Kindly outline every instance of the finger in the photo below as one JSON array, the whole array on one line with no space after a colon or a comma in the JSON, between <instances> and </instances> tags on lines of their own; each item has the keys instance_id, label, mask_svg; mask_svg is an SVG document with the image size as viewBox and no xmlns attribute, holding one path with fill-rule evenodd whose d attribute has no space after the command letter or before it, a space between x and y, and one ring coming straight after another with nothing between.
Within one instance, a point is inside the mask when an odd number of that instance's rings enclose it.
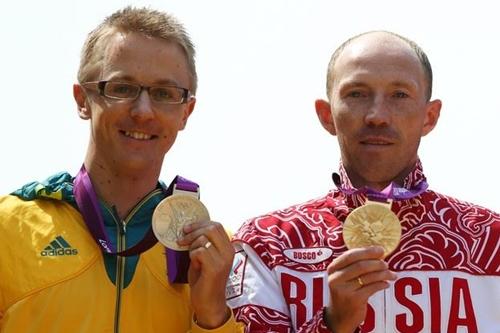
<instances>
[{"instance_id":1,"label":"finger","mask_svg":"<svg viewBox=\"0 0 500 333\"><path fill-rule=\"evenodd\" d=\"M386 289L390 286L389 282L385 281L381 281L373 283L363 286L363 288L358 288L360 289L356 292L358 297L360 297L363 301L367 301L371 296L379 291Z\"/></svg>"},{"instance_id":2,"label":"finger","mask_svg":"<svg viewBox=\"0 0 500 333\"><path fill-rule=\"evenodd\" d=\"M220 239L226 239L230 242L229 236L224 227L221 223L213 221L210 222L211 226L214 230L214 234L216 232L218 232Z\"/></svg>"},{"instance_id":3,"label":"finger","mask_svg":"<svg viewBox=\"0 0 500 333\"><path fill-rule=\"evenodd\" d=\"M345 291L353 292L368 284L380 281L391 280L395 274L388 269L387 263L380 260L363 260L354 263L338 271L334 271L328 275L328 281L331 290L339 288Z\"/></svg>"},{"instance_id":4,"label":"finger","mask_svg":"<svg viewBox=\"0 0 500 333\"><path fill-rule=\"evenodd\" d=\"M225 232L222 233L214 231L211 233L201 235L192 242L191 246L193 249L199 247L205 247L206 249L210 249L213 256L217 255L221 257L225 262L232 264L234 256L235 251L233 246ZM218 229L217 225L215 228Z\"/></svg>"},{"instance_id":5,"label":"finger","mask_svg":"<svg viewBox=\"0 0 500 333\"><path fill-rule=\"evenodd\" d=\"M350 265L355 262L362 260L377 259L381 259L383 255L384 251L382 247L378 246L369 246L371 247L358 248L349 250L345 252L341 255L333 260L329 265L327 270L329 274L335 270L339 270Z\"/></svg>"},{"instance_id":6,"label":"finger","mask_svg":"<svg viewBox=\"0 0 500 333\"><path fill-rule=\"evenodd\" d=\"M214 222L208 220L208 221L195 222L184 226L183 229L184 233L188 234L189 233L195 230L202 228L208 224L213 223Z\"/></svg>"},{"instance_id":7,"label":"finger","mask_svg":"<svg viewBox=\"0 0 500 333\"><path fill-rule=\"evenodd\" d=\"M373 272L362 276L362 281L364 281L365 285L368 284L381 281L392 281L396 280L397 276L398 275L394 272L389 270L385 270L383 271Z\"/></svg>"},{"instance_id":8,"label":"finger","mask_svg":"<svg viewBox=\"0 0 500 333\"><path fill-rule=\"evenodd\" d=\"M389 270L382 270L384 271L379 271L361 275L351 280L351 283L354 284L357 289L368 287L372 284L380 282L386 282L397 279L396 273Z\"/></svg>"},{"instance_id":9,"label":"finger","mask_svg":"<svg viewBox=\"0 0 500 333\"><path fill-rule=\"evenodd\" d=\"M222 260L231 264L233 260L234 254L234 249L229 241L225 242L221 244L217 239L207 237L206 235L201 235L193 241L189 246L189 250L192 251L196 250L198 252L202 253L206 252L212 256L215 261Z\"/></svg>"},{"instance_id":10,"label":"finger","mask_svg":"<svg viewBox=\"0 0 500 333\"><path fill-rule=\"evenodd\" d=\"M206 236L202 235L194 240L189 246L189 251L190 259L195 261L199 263L200 265L207 264L207 261L212 260L213 255L212 252L217 251L215 247L209 239Z\"/></svg>"},{"instance_id":11,"label":"finger","mask_svg":"<svg viewBox=\"0 0 500 333\"><path fill-rule=\"evenodd\" d=\"M390 272L388 268L388 264L382 260L374 259L376 260L362 260L355 262L339 271L336 272L342 276L342 280L350 280L366 274L381 272Z\"/></svg>"},{"instance_id":12,"label":"finger","mask_svg":"<svg viewBox=\"0 0 500 333\"><path fill-rule=\"evenodd\" d=\"M206 246L211 243L206 237L202 236L191 244L189 255L191 260L198 263L197 269L201 270L203 274L213 275L217 274L220 270L224 268L224 259L220 252L212 245ZM230 263L227 265L229 270L230 267Z\"/></svg>"},{"instance_id":13,"label":"finger","mask_svg":"<svg viewBox=\"0 0 500 333\"><path fill-rule=\"evenodd\" d=\"M208 225L215 225L215 226L221 235L222 236L227 237L229 241L229 236L228 234L221 223L214 221L204 221L202 222L198 222L194 223L184 226L183 230L185 234L187 234L191 233L196 230L202 229Z\"/></svg>"},{"instance_id":14,"label":"finger","mask_svg":"<svg viewBox=\"0 0 500 333\"><path fill-rule=\"evenodd\" d=\"M197 227L183 238L178 241L178 244L182 246L188 246L192 243L197 239L203 236L207 238L224 256L226 258L231 258L234 254L234 250L231 244L229 237L221 224L217 222L210 222Z\"/></svg>"},{"instance_id":15,"label":"finger","mask_svg":"<svg viewBox=\"0 0 500 333\"><path fill-rule=\"evenodd\" d=\"M210 238L209 235L201 234L200 234L192 241L186 244L189 248L191 250L193 250L200 247L205 247L205 245L207 250L210 247L217 248L216 241Z\"/></svg>"},{"instance_id":16,"label":"finger","mask_svg":"<svg viewBox=\"0 0 500 333\"><path fill-rule=\"evenodd\" d=\"M202 264L199 258L195 256L192 256L191 252L190 254L190 263L189 265L190 269L194 269L196 271L200 270Z\"/></svg>"},{"instance_id":17,"label":"finger","mask_svg":"<svg viewBox=\"0 0 500 333\"><path fill-rule=\"evenodd\" d=\"M211 222L210 224L206 224L203 228L198 229L192 232L187 236L188 238L195 237L191 242L189 246L193 249L202 246L211 250L212 255L217 256L217 260L221 259L223 262L222 264L226 263L230 266L234 260L235 250L226 231L220 223L216 222ZM206 245L210 243L210 247Z\"/></svg>"},{"instance_id":18,"label":"finger","mask_svg":"<svg viewBox=\"0 0 500 333\"><path fill-rule=\"evenodd\" d=\"M192 229L187 229L190 230L185 236L178 240L178 244L182 246L186 246L192 243L196 239L202 235L207 236L214 244L218 241L215 240L220 237L220 231L218 230L220 225L221 224L209 221L207 222L201 222L196 224Z\"/></svg>"}]
</instances>

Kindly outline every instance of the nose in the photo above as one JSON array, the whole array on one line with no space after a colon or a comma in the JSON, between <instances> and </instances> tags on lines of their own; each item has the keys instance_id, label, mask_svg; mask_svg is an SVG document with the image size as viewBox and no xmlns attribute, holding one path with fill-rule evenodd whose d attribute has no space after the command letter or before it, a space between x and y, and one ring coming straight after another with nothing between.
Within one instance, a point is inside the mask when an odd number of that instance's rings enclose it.
<instances>
[{"instance_id":1,"label":"nose","mask_svg":"<svg viewBox=\"0 0 500 333\"><path fill-rule=\"evenodd\" d=\"M151 119L154 117L154 113L151 100L148 91L144 88L132 105L131 110L131 116L135 119L143 121Z\"/></svg>"},{"instance_id":2,"label":"nose","mask_svg":"<svg viewBox=\"0 0 500 333\"><path fill-rule=\"evenodd\" d=\"M389 108L383 95L375 95L373 100L365 117L365 122L367 126L374 127L387 126L390 124L391 118L390 108Z\"/></svg>"}]
</instances>

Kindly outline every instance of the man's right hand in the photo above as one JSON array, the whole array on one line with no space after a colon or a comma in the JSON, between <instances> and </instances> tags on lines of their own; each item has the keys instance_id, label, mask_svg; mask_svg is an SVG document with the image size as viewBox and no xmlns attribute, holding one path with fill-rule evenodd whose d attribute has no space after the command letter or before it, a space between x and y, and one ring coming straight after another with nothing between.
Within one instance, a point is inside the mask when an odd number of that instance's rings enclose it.
<instances>
[{"instance_id":1,"label":"man's right hand","mask_svg":"<svg viewBox=\"0 0 500 333\"><path fill-rule=\"evenodd\" d=\"M327 269L328 277L328 284L330 291L330 302L326 310L326 322L328 327L332 332L339 333L351 333L355 331L363 321L366 315L368 300L370 296L379 291L388 288L389 284L388 280L396 280L396 274L388 269L388 265L383 259L383 248L377 246L372 247L352 249L347 251L331 262Z\"/></svg>"}]
</instances>

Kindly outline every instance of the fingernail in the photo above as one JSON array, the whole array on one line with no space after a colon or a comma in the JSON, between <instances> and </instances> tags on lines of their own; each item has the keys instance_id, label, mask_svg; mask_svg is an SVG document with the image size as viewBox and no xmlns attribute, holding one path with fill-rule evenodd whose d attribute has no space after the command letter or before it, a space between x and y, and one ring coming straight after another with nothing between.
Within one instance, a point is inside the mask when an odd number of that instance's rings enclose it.
<instances>
[{"instance_id":1,"label":"fingernail","mask_svg":"<svg viewBox=\"0 0 500 333\"><path fill-rule=\"evenodd\" d=\"M370 246L370 248L377 252L382 253L384 252L384 248L380 246L376 245L378 246Z\"/></svg>"}]
</instances>

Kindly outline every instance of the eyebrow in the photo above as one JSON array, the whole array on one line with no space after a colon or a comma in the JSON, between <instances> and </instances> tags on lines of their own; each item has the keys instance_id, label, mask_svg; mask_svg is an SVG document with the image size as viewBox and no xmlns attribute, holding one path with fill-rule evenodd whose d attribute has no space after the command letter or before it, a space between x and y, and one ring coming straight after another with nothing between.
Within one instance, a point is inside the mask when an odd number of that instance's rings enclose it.
<instances>
[{"instance_id":1,"label":"eyebrow","mask_svg":"<svg viewBox=\"0 0 500 333\"><path fill-rule=\"evenodd\" d=\"M406 82L400 81L391 82L391 86L398 87L402 87L409 88L415 90L419 89L418 88L418 84L412 80L408 81L404 81Z\"/></svg>"},{"instance_id":2,"label":"eyebrow","mask_svg":"<svg viewBox=\"0 0 500 333\"><path fill-rule=\"evenodd\" d=\"M161 80L156 80L153 85L166 85L181 86L177 81L170 79L159 79ZM115 80L119 81L121 80L129 82L133 82L136 83L137 81L135 78L129 75L118 75L114 77L112 77L108 80Z\"/></svg>"},{"instance_id":3,"label":"eyebrow","mask_svg":"<svg viewBox=\"0 0 500 333\"><path fill-rule=\"evenodd\" d=\"M369 85L360 81L349 81L351 82L342 83L342 81L339 85L339 91L342 91L348 89L362 87L368 87Z\"/></svg>"},{"instance_id":4,"label":"eyebrow","mask_svg":"<svg viewBox=\"0 0 500 333\"><path fill-rule=\"evenodd\" d=\"M177 81L169 79L163 79L161 80L155 81L155 85L169 85L182 86Z\"/></svg>"},{"instance_id":5,"label":"eyebrow","mask_svg":"<svg viewBox=\"0 0 500 333\"><path fill-rule=\"evenodd\" d=\"M370 85L364 82L360 81L352 81L350 82L342 83L342 81L339 85L339 91L342 91L347 89L356 88L363 88L370 87ZM410 89L417 90L418 88L418 84L412 80L408 81L394 81L389 83L390 86L395 87L402 87Z\"/></svg>"}]
</instances>

